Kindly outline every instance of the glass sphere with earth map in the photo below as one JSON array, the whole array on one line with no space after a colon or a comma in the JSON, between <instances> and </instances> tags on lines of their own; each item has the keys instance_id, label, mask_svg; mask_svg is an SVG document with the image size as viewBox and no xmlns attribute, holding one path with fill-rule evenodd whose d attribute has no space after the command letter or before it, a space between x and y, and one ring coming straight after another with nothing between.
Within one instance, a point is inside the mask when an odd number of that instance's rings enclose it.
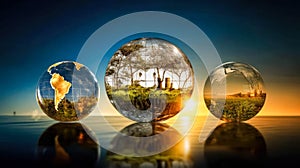
<instances>
[{"instance_id":1,"label":"glass sphere with earth map","mask_svg":"<svg viewBox=\"0 0 300 168\"><path fill-rule=\"evenodd\" d=\"M230 122L238 122L247 120L255 116L262 108L264 104L266 98L266 94L263 80L259 71L252 66L247 64L235 62L227 62L215 68L209 76L206 81L204 89L204 99L207 107L212 114L218 118L225 121Z\"/></svg>"},{"instance_id":2,"label":"glass sphere with earth map","mask_svg":"<svg viewBox=\"0 0 300 168\"><path fill-rule=\"evenodd\" d=\"M123 45L114 53L109 62L106 70L105 79L105 83L107 95L110 101L119 113L128 118L135 121L142 122L162 121L172 117L179 113L183 108L186 101L190 99L194 86L194 72L191 64L187 56L175 45L165 40L157 38L140 38L131 41Z\"/></svg>"},{"instance_id":3,"label":"glass sphere with earth map","mask_svg":"<svg viewBox=\"0 0 300 168\"><path fill-rule=\"evenodd\" d=\"M46 115L53 119L60 121L76 121L81 119L85 117L91 113L95 107L98 101L99 94L99 90L97 81L93 73L85 66L79 63L71 61L64 61L53 64L49 67L46 72L43 73L38 82L36 93L38 103L41 108Z\"/></svg>"}]
</instances>

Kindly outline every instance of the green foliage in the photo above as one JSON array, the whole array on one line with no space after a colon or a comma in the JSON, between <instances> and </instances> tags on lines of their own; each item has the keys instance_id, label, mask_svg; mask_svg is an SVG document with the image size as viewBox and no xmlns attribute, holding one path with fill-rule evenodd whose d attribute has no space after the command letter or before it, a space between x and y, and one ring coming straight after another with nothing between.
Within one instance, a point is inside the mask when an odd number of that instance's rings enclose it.
<instances>
[{"instance_id":1,"label":"green foliage","mask_svg":"<svg viewBox=\"0 0 300 168\"><path fill-rule=\"evenodd\" d=\"M182 93L181 94L182 91L177 89L171 90L162 90L158 89L148 88L138 85L131 85L126 88L122 88L114 90L110 89L107 90L107 94L113 99L111 99L113 103L117 101L117 103L122 104L130 104L134 105L137 109L144 110L150 108L151 104L151 100L155 100L156 102L177 103L181 103Z\"/></svg>"},{"instance_id":2,"label":"green foliage","mask_svg":"<svg viewBox=\"0 0 300 168\"><path fill-rule=\"evenodd\" d=\"M205 101L206 105L209 109L215 116L219 117L223 120L228 121L244 121L249 119L253 117L260 111L264 104L265 97L237 97L235 98L226 98L226 100L222 99L216 99L212 101L211 99L205 99Z\"/></svg>"},{"instance_id":3,"label":"green foliage","mask_svg":"<svg viewBox=\"0 0 300 168\"><path fill-rule=\"evenodd\" d=\"M143 46L138 44L133 44L135 45L126 45L122 47L119 49L124 56L128 56L129 55L133 52L139 50L141 48L143 48Z\"/></svg>"},{"instance_id":4,"label":"green foliage","mask_svg":"<svg viewBox=\"0 0 300 168\"><path fill-rule=\"evenodd\" d=\"M40 105L43 111L50 117L60 121L74 121L79 120L84 117L88 115L95 106L97 102L98 101L96 97L90 96L92 97L80 97L77 102L72 102L65 98L60 102L58 106L58 110L55 109L54 100L52 99L43 99L43 102L39 102Z\"/></svg>"},{"instance_id":5,"label":"green foliage","mask_svg":"<svg viewBox=\"0 0 300 168\"><path fill-rule=\"evenodd\" d=\"M183 106L182 101L184 93L182 93L183 91L177 89L169 90L163 90L151 88L144 87L139 85L131 85L126 88L122 88L114 90L111 89L107 90L107 95L111 95L112 99L110 99L112 103L116 108L116 105L123 108L121 109L127 111L132 111L132 108L129 107L133 105L136 108L140 110L146 110L150 109L154 114L155 112L162 113L161 111L157 111L161 107L165 106L165 113L168 113L168 115L174 115L180 111ZM188 95L190 94L185 94Z\"/></svg>"}]
</instances>

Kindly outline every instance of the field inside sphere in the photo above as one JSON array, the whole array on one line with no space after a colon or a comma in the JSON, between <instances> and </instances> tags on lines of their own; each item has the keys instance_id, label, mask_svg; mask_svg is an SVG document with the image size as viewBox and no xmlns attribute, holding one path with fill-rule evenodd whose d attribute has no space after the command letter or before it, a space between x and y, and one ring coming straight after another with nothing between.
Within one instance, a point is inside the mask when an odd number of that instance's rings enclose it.
<instances>
[{"instance_id":1,"label":"field inside sphere","mask_svg":"<svg viewBox=\"0 0 300 168\"><path fill-rule=\"evenodd\" d=\"M119 112L126 117L139 122L161 121L172 117L181 111L185 102L190 98L194 87L194 72L191 64L187 56L175 45L165 40L157 38L140 38L131 41L121 46L112 56L107 66L105 77L105 85L107 94L110 101L117 110Z\"/></svg>"},{"instance_id":2,"label":"field inside sphere","mask_svg":"<svg viewBox=\"0 0 300 168\"><path fill-rule=\"evenodd\" d=\"M215 116L220 119L225 121L234 122L245 121L255 116L262 108L264 104L266 98L266 94L263 80L259 71L252 66L244 63L232 62L227 62L215 68L211 73L207 79L205 84L204 91L204 97L206 105L210 112Z\"/></svg>"}]
</instances>

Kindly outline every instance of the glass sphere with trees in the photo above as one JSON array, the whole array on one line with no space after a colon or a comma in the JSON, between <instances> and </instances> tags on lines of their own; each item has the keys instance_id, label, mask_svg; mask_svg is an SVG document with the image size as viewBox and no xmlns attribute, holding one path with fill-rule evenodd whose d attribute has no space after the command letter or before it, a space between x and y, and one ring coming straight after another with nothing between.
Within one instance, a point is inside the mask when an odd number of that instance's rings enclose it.
<instances>
[{"instance_id":1,"label":"glass sphere with trees","mask_svg":"<svg viewBox=\"0 0 300 168\"><path fill-rule=\"evenodd\" d=\"M172 117L181 111L184 106L184 102L190 98L194 87L194 74L192 66L186 55L175 45L165 40L157 38L139 38L129 42L120 47L114 54L110 60L106 69L105 80L106 91L109 99L112 104L117 110L119 112L126 117L139 122L148 122L165 120Z\"/></svg>"}]
</instances>

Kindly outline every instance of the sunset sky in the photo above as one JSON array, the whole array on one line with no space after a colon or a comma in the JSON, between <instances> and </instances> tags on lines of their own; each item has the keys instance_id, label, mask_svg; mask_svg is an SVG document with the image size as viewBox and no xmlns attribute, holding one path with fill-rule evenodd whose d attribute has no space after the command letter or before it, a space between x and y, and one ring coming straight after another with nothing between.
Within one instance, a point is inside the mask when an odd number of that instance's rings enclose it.
<instances>
[{"instance_id":1,"label":"sunset sky","mask_svg":"<svg viewBox=\"0 0 300 168\"><path fill-rule=\"evenodd\" d=\"M207 2L203 1L175 1L169 0L135 1L108 0L99 2L85 1L74 2L70 1L57 2L25 1L21 2L7 1L1 1L0 10L1 59L0 64L1 85L0 104L0 115L10 115L15 111L19 114L30 115L41 110L36 102L35 91L39 78L51 64L66 60L76 60L79 52L89 36L100 27L111 20L129 13L141 11L162 11L172 13L187 19L199 27L213 43L223 62L233 61L247 63L259 70L264 80L267 94L265 105L259 115L300 115L299 107L300 101L299 97L300 93L300 52L299 48L300 44L300 3L296 0L274 1L262 1L258 0L241 2L236 0ZM104 39L98 43L105 43L107 39ZM199 108L200 113L207 109ZM110 114L106 110L105 114Z\"/></svg>"}]
</instances>

